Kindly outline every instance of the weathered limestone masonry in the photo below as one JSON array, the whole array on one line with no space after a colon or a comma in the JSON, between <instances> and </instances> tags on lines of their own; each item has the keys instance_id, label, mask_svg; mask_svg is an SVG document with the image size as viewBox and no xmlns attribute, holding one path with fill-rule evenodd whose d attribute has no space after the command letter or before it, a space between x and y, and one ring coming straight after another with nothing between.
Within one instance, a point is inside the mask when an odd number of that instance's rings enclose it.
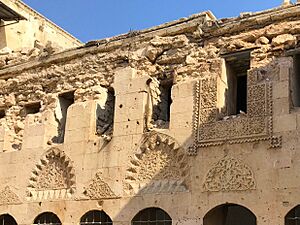
<instances>
[{"instance_id":1,"label":"weathered limestone masonry","mask_svg":"<svg viewBox=\"0 0 300 225\"><path fill-rule=\"evenodd\" d=\"M0 21L0 68L28 61L37 58L47 57L50 54L67 49L81 46L82 44L79 40L74 37L46 18L19 0L1 0L0 6L1 8ZM6 9L19 14L23 19L14 21L9 20L7 21L1 17Z\"/></svg>"},{"instance_id":2,"label":"weathered limestone masonry","mask_svg":"<svg viewBox=\"0 0 300 225\"><path fill-rule=\"evenodd\" d=\"M115 225L141 224L135 215L142 210L151 207L162 209L169 215L162 224L186 225L253 224L296 224L299 217L300 191L300 143L299 139L300 113L299 59L300 55L300 4L288 5L259 13L245 13L236 18L217 20L209 11L156 27L98 41L89 42L83 47L6 66L0 70L0 215L9 214L19 224L33 224L40 213L49 212L56 214L62 224L79 224L83 215L92 210L103 210L111 219Z\"/></svg>"}]
</instances>

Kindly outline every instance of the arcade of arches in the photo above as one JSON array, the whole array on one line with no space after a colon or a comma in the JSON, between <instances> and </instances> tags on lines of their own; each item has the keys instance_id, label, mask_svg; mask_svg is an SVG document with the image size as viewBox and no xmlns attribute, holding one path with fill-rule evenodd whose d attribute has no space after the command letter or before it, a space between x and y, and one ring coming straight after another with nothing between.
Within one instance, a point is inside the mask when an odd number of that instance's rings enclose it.
<instances>
[{"instance_id":1,"label":"arcade of arches","mask_svg":"<svg viewBox=\"0 0 300 225\"><path fill-rule=\"evenodd\" d=\"M256 216L249 209L243 206L236 204L231 204L227 203L225 204L219 205L207 212L203 219L203 225L241 225L239 224L248 225L257 225ZM131 222L131 225L172 225L172 219L169 214L162 209L155 207L150 207L142 210L135 215ZM79 225L113 225L113 222L109 215L107 215L104 211L96 210L91 210L86 213L81 217ZM33 224L54 225L61 225L63 224L56 214L49 212L45 212L38 215L34 220ZM298 225L300 221L300 204L289 211L286 215L284 219L284 225ZM0 225L17 225L16 221L11 215L7 214L2 214L0 217Z\"/></svg>"}]
</instances>

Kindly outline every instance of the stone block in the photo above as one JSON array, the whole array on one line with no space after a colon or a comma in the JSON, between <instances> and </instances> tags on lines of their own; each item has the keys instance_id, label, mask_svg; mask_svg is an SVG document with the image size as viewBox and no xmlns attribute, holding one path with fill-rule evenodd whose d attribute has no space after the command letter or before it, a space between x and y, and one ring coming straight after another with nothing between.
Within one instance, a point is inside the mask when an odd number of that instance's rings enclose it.
<instances>
[{"instance_id":1,"label":"stone block","mask_svg":"<svg viewBox=\"0 0 300 225\"><path fill-rule=\"evenodd\" d=\"M290 76L290 71L291 67L289 63L285 64L280 65L280 71L279 73L280 81L288 81Z\"/></svg>"},{"instance_id":2,"label":"stone block","mask_svg":"<svg viewBox=\"0 0 300 225\"><path fill-rule=\"evenodd\" d=\"M172 86L172 96L173 102L175 98L183 98L193 96L194 92L194 86L196 81L188 81L190 82L185 82L177 84Z\"/></svg>"},{"instance_id":3,"label":"stone block","mask_svg":"<svg viewBox=\"0 0 300 225\"><path fill-rule=\"evenodd\" d=\"M69 143L73 143L85 141L88 141L90 136L90 129L88 128L79 128L81 129L70 130L66 130L64 138L64 143L68 144ZM95 131L94 134L95 136Z\"/></svg>"},{"instance_id":4,"label":"stone block","mask_svg":"<svg viewBox=\"0 0 300 225\"><path fill-rule=\"evenodd\" d=\"M282 98L289 98L290 92L289 85L288 81L284 81L280 82L276 82L273 86L273 96L275 99Z\"/></svg>"},{"instance_id":5,"label":"stone block","mask_svg":"<svg viewBox=\"0 0 300 225\"><path fill-rule=\"evenodd\" d=\"M189 97L178 98L174 98L172 99L172 103L170 107L171 107L171 117L175 114L179 113L188 112L192 113L193 111L193 96L187 96Z\"/></svg>"},{"instance_id":6,"label":"stone block","mask_svg":"<svg viewBox=\"0 0 300 225\"><path fill-rule=\"evenodd\" d=\"M276 116L281 115L288 114L290 113L290 109L289 98L281 98L277 99L274 99L273 102L273 115Z\"/></svg>"},{"instance_id":7,"label":"stone block","mask_svg":"<svg viewBox=\"0 0 300 225\"><path fill-rule=\"evenodd\" d=\"M137 120L137 119L141 120L145 117L145 113L147 101L147 93L143 92L139 93L135 93L125 94L120 96L116 96L115 113L114 121L117 122L122 122L130 120Z\"/></svg>"},{"instance_id":8,"label":"stone block","mask_svg":"<svg viewBox=\"0 0 300 225\"><path fill-rule=\"evenodd\" d=\"M294 114L287 114L289 115L284 115L275 117L274 120L274 132L280 132L296 130L297 124L296 115Z\"/></svg>"}]
</instances>

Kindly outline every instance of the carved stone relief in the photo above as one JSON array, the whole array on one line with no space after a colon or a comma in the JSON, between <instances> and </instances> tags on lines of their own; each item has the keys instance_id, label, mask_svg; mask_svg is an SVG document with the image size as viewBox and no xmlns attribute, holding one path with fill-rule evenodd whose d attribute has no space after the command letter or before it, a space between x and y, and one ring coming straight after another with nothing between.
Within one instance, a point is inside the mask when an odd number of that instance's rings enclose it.
<instances>
[{"instance_id":1,"label":"carved stone relief","mask_svg":"<svg viewBox=\"0 0 300 225\"><path fill-rule=\"evenodd\" d=\"M13 192L9 186L6 186L0 193L0 205L10 205L21 204L21 201L17 195Z\"/></svg>"},{"instance_id":2,"label":"carved stone relief","mask_svg":"<svg viewBox=\"0 0 300 225\"><path fill-rule=\"evenodd\" d=\"M254 70L248 71L247 94L247 114L239 114L235 116L225 118L220 118L219 112L220 110L217 106L218 84L218 78L212 77L208 78L204 78L196 82L194 90L194 122L193 127L194 145L189 150L189 155L196 155L198 147L203 147L219 145L226 143L232 144L239 143L243 143L264 140L270 140L270 148L280 147L280 137L276 145L272 144L275 140L272 139L273 130L272 93L272 82L271 82L268 74L263 74L258 70Z\"/></svg>"},{"instance_id":3,"label":"carved stone relief","mask_svg":"<svg viewBox=\"0 0 300 225\"><path fill-rule=\"evenodd\" d=\"M94 178L90 183L86 189L85 187L85 190L83 194L90 199L110 199L117 198L116 194L112 191L109 185L103 180L101 176L102 174L99 172L97 172Z\"/></svg>"},{"instance_id":4,"label":"carved stone relief","mask_svg":"<svg viewBox=\"0 0 300 225\"><path fill-rule=\"evenodd\" d=\"M208 172L206 176L204 181L203 188L206 191L214 192L221 191L242 191L255 189L256 185L255 186L255 181L253 173L249 167L240 161L234 158L230 157L225 157L217 162Z\"/></svg>"},{"instance_id":5,"label":"carved stone relief","mask_svg":"<svg viewBox=\"0 0 300 225\"><path fill-rule=\"evenodd\" d=\"M185 153L178 145L174 139L167 135L153 131L145 133L139 148L136 152L130 159L130 163L125 180L125 188L130 193L135 193L139 192L148 193L166 192L177 191L187 191L187 178L189 169L188 160Z\"/></svg>"},{"instance_id":6,"label":"carved stone relief","mask_svg":"<svg viewBox=\"0 0 300 225\"><path fill-rule=\"evenodd\" d=\"M75 173L70 160L64 153L58 149L54 148L46 152L45 154L32 172L30 179L30 183L28 186L28 196L30 200L55 199L63 199L71 197L75 190Z\"/></svg>"}]
</instances>

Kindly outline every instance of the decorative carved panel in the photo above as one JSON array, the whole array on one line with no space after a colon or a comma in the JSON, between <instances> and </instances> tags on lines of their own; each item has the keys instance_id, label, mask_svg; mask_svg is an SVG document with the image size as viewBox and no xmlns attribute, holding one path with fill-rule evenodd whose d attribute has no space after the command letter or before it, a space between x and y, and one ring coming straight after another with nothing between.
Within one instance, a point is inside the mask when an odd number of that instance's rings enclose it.
<instances>
[{"instance_id":1,"label":"decorative carved panel","mask_svg":"<svg viewBox=\"0 0 300 225\"><path fill-rule=\"evenodd\" d=\"M205 180L203 186L203 190L212 192L221 191L242 191L255 189L256 185L255 186L255 181L253 173L249 167L240 161L234 158L230 157L224 157L211 168L206 175Z\"/></svg>"},{"instance_id":2,"label":"decorative carved panel","mask_svg":"<svg viewBox=\"0 0 300 225\"><path fill-rule=\"evenodd\" d=\"M12 205L21 204L21 202L18 196L11 190L9 186L6 186L0 193L0 205Z\"/></svg>"},{"instance_id":3,"label":"decorative carved panel","mask_svg":"<svg viewBox=\"0 0 300 225\"><path fill-rule=\"evenodd\" d=\"M94 179L93 179L85 190L84 193L84 195L90 199L110 199L117 198L117 197L108 184L102 179L101 174L100 172L97 172Z\"/></svg>"},{"instance_id":4,"label":"decorative carved panel","mask_svg":"<svg viewBox=\"0 0 300 225\"><path fill-rule=\"evenodd\" d=\"M55 199L63 199L71 197L75 190L75 173L71 161L61 150L54 148L46 152L45 154L32 172L30 179L30 183L28 187L28 196L30 200Z\"/></svg>"},{"instance_id":5,"label":"decorative carved panel","mask_svg":"<svg viewBox=\"0 0 300 225\"><path fill-rule=\"evenodd\" d=\"M137 151L130 159L130 163L125 180L125 187L128 192L133 193L155 193L160 192L183 191L187 191L187 177L189 172L188 158L183 150L179 146L174 139L167 135L153 131L144 134L142 141Z\"/></svg>"},{"instance_id":6,"label":"decorative carved panel","mask_svg":"<svg viewBox=\"0 0 300 225\"><path fill-rule=\"evenodd\" d=\"M229 116L220 118L220 110L217 106L218 86L218 78L213 77L209 78L204 78L196 82L194 90L194 106L193 129L194 145L189 150L189 155L196 155L198 147L203 147L219 145L226 143L232 144L239 143L243 143L264 140L270 140L270 148L279 147L280 139L273 137L273 124L272 101L272 83L267 74L263 74L258 70L253 70L248 72L247 93L247 113L234 116ZM273 144L275 140L278 140L276 145Z\"/></svg>"}]
</instances>

